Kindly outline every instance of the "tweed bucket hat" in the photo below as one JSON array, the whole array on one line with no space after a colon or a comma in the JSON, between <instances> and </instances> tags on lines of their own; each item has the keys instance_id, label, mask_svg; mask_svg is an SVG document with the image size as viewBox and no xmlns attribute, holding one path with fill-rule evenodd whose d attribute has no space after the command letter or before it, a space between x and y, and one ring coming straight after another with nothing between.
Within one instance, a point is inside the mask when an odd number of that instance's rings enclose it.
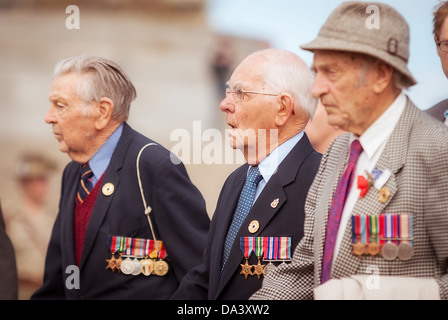
<instances>
[{"instance_id":1,"label":"tweed bucket hat","mask_svg":"<svg viewBox=\"0 0 448 320\"><path fill-rule=\"evenodd\" d=\"M343 51L360 53L375 57L384 61L396 69L409 79L412 84L416 84L416 81L409 70L407 65L409 58L409 27L403 16L393 8L387 4L375 2L356 2L344 2L332 12L325 23L321 28L317 38L313 41L300 47L309 51L322 50ZM377 21L372 22L376 18ZM376 17L371 15L376 14Z\"/></svg>"}]
</instances>

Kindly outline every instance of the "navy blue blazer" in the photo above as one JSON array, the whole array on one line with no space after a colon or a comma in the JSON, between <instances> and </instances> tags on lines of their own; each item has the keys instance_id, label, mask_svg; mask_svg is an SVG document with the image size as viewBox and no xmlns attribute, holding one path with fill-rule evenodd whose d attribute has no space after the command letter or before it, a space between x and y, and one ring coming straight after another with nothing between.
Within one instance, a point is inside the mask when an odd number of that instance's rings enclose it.
<instances>
[{"instance_id":1,"label":"navy blue blazer","mask_svg":"<svg viewBox=\"0 0 448 320\"><path fill-rule=\"evenodd\" d=\"M0 288L1 286L0 295L0 300L16 300L18 297L18 280L14 248L6 232L5 225L2 212L0 206L0 250L1 254L0 259Z\"/></svg>"},{"instance_id":2,"label":"navy blue blazer","mask_svg":"<svg viewBox=\"0 0 448 320\"><path fill-rule=\"evenodd\" d=\"M204 199L199 191L190 180L183 164L173 164L170 157L170 152L160 145L147 147L143 152L140 159L140 173L147 204L152 207L151 217L156 237L164 242L168 255L169 271L163 278L156 275L146 276L142 274L136 276L128 275L107 269L106 259L110 259L111 253L107 243L108 236L119 236L152 239L149 223L146 216L137 179L136 162L138 153L143 146L153 141L136 132L124 122L123 131L101 184L112 183L116 189L109 197L100 191L87 225L84 246L79 267L80 282L79 289L74 288L74 273L68 266L75 266L74 239L74 207L81 165L71 161L64 170L58 216L55 222L47 254L43 286L33 295L31 299L168 299L177 288L183 277L190 269L202 261L210 220L206 212ZM66 281L72 284L66 287Z\"/></svg>"},{"instance_id":3,"label":"navy blue blazer","mask_svg":"<svg viewBox=\"0 0 448 320\"><path fill-rule=\"evenodd\" d=\"M313 149L306 134L302 138L291 151L280 165L276 173L272 176L255 202L237 235L221 279L220 274L225 239L237 205L238 200L246 178L248 167L247 163L240 167L229 176L222 188L211 224L203 263L190 271L185 277L172 299L184 299L188 300L201 299L246 300L261 287L263 277L250 276L246 279L241 273L241 265L245 260L240 249L240 237L266 237L270 236L279 237L291 237L291 256L296 246L303 236L304 222L304 204L308 191L320 164L321 155ZM255 233L250 233L248 229L249 221L258 220L260 229ZM257 259L253 253L248 264L257 264ZM278 205L274 208L270 205L277 197L279 200Z\"/></svg>"}]
</instances>

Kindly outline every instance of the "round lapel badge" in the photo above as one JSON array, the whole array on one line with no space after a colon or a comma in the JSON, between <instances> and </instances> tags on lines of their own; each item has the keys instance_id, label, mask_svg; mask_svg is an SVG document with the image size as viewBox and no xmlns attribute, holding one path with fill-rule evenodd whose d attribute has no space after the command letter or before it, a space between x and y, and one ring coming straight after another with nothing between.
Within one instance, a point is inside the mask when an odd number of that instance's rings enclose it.
<instances>
[{"instance_id":1,"label":"round lapel badge","mask_svg":"<svg viewBox=\"0 0 448 320\"><path fill-rule=\"evenodd\" d=\"M253 234L254 233L258 231L259 227L259 222L256 220L252 220L254 221L251 221L248 227L249 232Z\"/></svg>"},{"instance_id":2,"label":"round lapel badge","mask_svg":"<svg viewBox=\"0 0 448 320\"><path fill-rule=\"evenodd\" d=\"M379 191L379 199L381 203L385 203L389 200L390 194L390 190L384 187Z\"/></svg>"},{"instance_id":3,"label":"round lapel badge","mask_svg":"<svg viewBox=\"0 0 448 320\"><path fill-rule=\"evenodd\" d=\"M108 196L112 195L114 192L114 186L113 184L109 182L109 183L104 184L102 188L102 191L103 195Z\"/></svg>"}]
</instances>

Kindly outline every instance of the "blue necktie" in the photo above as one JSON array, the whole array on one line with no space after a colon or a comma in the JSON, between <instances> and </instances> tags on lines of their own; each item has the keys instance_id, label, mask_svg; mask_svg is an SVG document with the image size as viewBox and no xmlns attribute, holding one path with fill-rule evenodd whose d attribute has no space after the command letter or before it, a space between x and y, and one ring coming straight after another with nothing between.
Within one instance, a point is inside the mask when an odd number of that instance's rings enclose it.
<instances>
[{"instance_id":1,"label":"blue necktie","mask_svg":"<svg viewBox=\"0 0 448 320\"><path fill-rule=\"evenodd\" d=\"M251 208L255 198L256 190L258 184L261 180L263 178L259 171L258 166L255 166L250 168L246 181L241 193L236 210L234 215L233 220L228 231L225 243L223 255L223 263L222 267L221 274L225 266L237 234L243 222L247 216Z\"/></svg>"}]
</instances>

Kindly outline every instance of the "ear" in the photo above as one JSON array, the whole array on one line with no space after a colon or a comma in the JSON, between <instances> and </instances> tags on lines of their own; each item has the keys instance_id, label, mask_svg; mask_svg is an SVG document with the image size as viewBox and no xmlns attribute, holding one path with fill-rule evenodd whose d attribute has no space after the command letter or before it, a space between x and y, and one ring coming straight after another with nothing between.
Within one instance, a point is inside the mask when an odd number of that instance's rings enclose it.
<instances>
[{"instance_id":1,"label":"ear","mask_svg":"<svg viewBox=\"0 0 448 320\"><path fill-rule=\"evenodd\" d=\"M441 53L439 49L439 46L437 44L439 41L436 35L434 37L434 41L436 45L436 51L439 57L441 57Z\"/></svg>"},{"instance_id":2,"label":"ear","mask_svg":"<svg viewBox=\"0 0 448 320\"><path fill-rule=\"evenodd\" d=\"M373 89L374 93L379 94L381 93L391 84L394 71L393 67L381 61L378 61L376 65L376 71L373 85Z\"/></svg>"},{"instance_id":3,"label":"ear","mask_svg":"<svg viewBox=\"0 0 448 320\"><path fill-rule=\"evenodd\" d=\"M103 96L97 106L97 116L95 122L95 126L97 130L101 130L104 129L111 119L114 108L114 104L112 100L111 99Z\"/></svg>"},{"instance_id":4,"label":"ear","mask_svg":"<svg viewBox=\"0 0 448 320\"><path fill-rule=\"evenodd\" d=\"M293 113L294 115L294 101L292 97L289 93L283 93L279 96L278 101L278 109L275 121L275 125L279 127L283 127Z\"/></svg>"}]
</instances>

